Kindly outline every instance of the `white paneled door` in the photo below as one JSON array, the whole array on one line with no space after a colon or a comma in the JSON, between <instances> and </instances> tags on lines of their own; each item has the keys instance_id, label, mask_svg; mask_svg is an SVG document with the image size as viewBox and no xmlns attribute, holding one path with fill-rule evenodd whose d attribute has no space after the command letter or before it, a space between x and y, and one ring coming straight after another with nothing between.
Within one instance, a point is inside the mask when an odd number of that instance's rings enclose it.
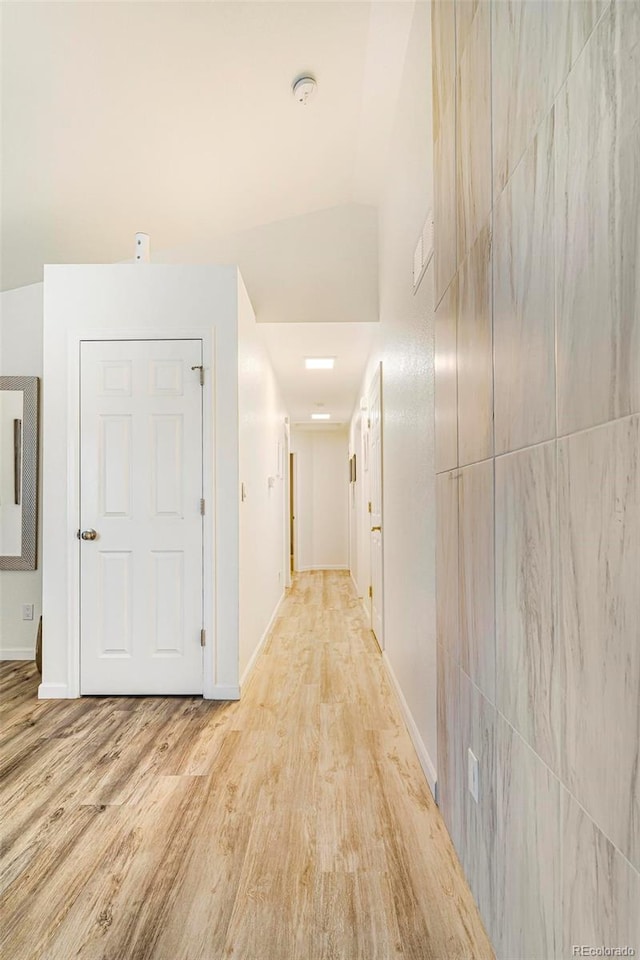
<instances>
[{"instance_id":1,"label":"white paneled door","mask_svg":"<svg viewBox=\"0 0 640 960\"><path fill-rule=\"evenodd\" d=\"M369 394L368 402L369 418L369 475L371 506L370 517L371 521L370 544L371 574L371 626L381 648L384 646L383 623L383 552L382 529L382 399L381 366L379 366L374 377Z\"/></svg>"},{"instance_id":2,"label":"white paneled door","mask_svg":"<svg viewBox=\"0 0 640 960\"><path fill-rule=\"evenodd\" d=\"M200 633L203 625L202 398L200 375L203 342L196 340L83 341L81 348L80 503L80 598L81 694L201 694L203 689L203 656Z\"/></svg>"}]
</instances>

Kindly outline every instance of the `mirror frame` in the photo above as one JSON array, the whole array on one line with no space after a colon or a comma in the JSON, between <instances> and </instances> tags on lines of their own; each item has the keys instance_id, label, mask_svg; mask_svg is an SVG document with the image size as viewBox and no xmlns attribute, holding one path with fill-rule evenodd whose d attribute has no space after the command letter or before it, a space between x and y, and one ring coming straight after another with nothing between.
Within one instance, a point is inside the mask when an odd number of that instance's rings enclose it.
<instances>
[{"instance_id":1,"label":"mirror frame","mask_svg":"<svg viewBox=\"0 0 640 960\"><path fill-rule=\"evenodd\" d=\"M38 514L39 411L39 377L0 376L0 391L23 391L22 463L21 469L22 537L22 551L20 556L0 556L0 571L17 570L37 570Z\"/></svg>"}]
</instances>

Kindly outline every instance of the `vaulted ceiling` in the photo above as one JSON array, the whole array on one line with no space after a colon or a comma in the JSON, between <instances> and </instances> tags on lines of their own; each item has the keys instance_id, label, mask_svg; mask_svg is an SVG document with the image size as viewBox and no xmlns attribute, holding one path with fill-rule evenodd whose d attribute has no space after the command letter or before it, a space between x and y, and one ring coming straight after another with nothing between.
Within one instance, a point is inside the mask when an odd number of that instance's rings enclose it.
<instances>
[{"instance_id":1,"label":"vaulted ceiling","mask_svg":"<svg viewBox=\"0 0 640 960\"><path fill-rule=\"evenodd\" d=\"M136 229L151 233L153 249L196 249L216 238L223 260L225 236L251 237L254 230L279 221L296 221L322 210L377 205L412 15L411 2L141 2L81 2L2 3L2 289L40 281L44 262L109 262L130 258ZM317 96L306 107L299 106L290 93L293 78L310 71L318 80ZM333 244L325 236L314 253L311 227L308 261L320 265ZM376 319L371 316L333 316L336 306L328 302L321 319ZM300 316L280 317L272 307L267 319L306 319Z\"/></svg>"},{"instance_id":2,"label":"vaulted ceiling","mask_svg":"<svg viewBox=\"0 0 640 960\"><path fill-rule=\"evenodd\" d=\"M115 262L132 258L135 231L150 233L153 261L236 263L240 266L293 421L307 419L320 402L338 423L350 418L379 319L377 215L415 5L413 0L316 0L170 2L139 0L96 2L2 2L2 290L40 281L44 262ZM290 93L293 79L308 71L318 80L315 98L302 108ZM304 371L303 357L316 354L336 355L336 369L327 374Z\"/></svg>"}]
</instances>

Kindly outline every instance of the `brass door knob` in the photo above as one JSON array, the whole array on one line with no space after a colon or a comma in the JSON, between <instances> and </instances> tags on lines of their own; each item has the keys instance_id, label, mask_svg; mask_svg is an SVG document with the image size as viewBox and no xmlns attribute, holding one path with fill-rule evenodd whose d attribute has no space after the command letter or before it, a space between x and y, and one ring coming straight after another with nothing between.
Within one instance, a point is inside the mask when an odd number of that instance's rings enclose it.
<instances>
[{"instance_id":1,"label":"brass door knob","mask_svg":"<svg viewBox=\"0 0 640 960\"><path fill-rule=\"evenodd\" d=\"M381 526L374 526L371 528L371 532L380 531L381 533Z\"/></svg>"},{"instance_id":2,"label":"brass door knob","mask_svg":"<svg viewBox=\"0 0 640 960\"><path fill-rule=\"evenodd\" d=\"M87 541L91 541L96 540L98 535L96 531L92 529L88 529L81 532L81 539Z\"/></svg>"}]
</instances>

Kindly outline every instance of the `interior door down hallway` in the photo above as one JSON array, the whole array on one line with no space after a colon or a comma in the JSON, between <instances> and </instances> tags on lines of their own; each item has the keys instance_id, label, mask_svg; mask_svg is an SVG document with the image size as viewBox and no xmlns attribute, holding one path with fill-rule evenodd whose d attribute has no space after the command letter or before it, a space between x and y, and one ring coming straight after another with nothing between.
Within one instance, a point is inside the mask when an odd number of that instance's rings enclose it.
<instances>
[{"instance_id":1,"label":"interior door down hallway","mask_svg":"<svg viewBox=\"0 0 640 960\"><path fill-rule=\"evenodd\" d=\"M82 694L201 694L203 689L203 526L202 341L195 340L138 340L88 341L81 344L80 512L80 688Z\"/></svg>"},{"instance_id":2,"label":"interior door down hallway","mask_svg":"<svg viewBox=\"0 0 640 960\"><path fill-rule=\"evenodd\" d=\"M383 547L383 518L382 513L383 493L382 446L382 363L377 368L370 388L368 402L370 521L370 575L371 579L370 596L370 605L371 627L382 650L384 646Z\"/></svg>"}]
</instances>

